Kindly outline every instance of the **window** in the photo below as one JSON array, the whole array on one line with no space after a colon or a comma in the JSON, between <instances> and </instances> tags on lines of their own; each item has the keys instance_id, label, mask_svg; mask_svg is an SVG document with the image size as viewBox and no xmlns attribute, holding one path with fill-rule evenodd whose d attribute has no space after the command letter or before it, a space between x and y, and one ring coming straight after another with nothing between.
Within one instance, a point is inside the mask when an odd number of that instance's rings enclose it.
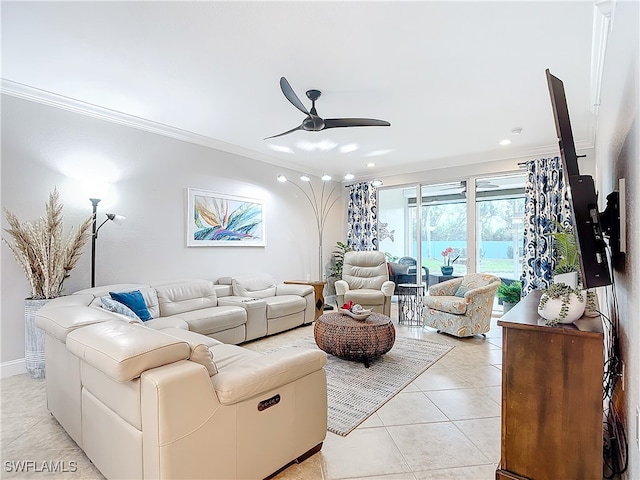
<instances>
[{"instance_id":1,"label":"window","mask_svg":"<svg viewBox=\"0 0 640 480\"><path fill-rule=\"evenodd\" d=\"M524 187L527 175L520 173L475 179L466 179L447 183L386 188L379 190L379 249L385 252L389 261L395 262L404 257L411 257L429 269L431 275L441 275L440 267L449 261L454 268L453 275L463 275L469 272L481 272L492 273L502 277L516 279L520 277L523 239ZM448 248L453 249L446 259L441 255ZM421 193L419 203L416 191ZM474 192L467 192L470 185Z\"/></svg>"}]
</instances>

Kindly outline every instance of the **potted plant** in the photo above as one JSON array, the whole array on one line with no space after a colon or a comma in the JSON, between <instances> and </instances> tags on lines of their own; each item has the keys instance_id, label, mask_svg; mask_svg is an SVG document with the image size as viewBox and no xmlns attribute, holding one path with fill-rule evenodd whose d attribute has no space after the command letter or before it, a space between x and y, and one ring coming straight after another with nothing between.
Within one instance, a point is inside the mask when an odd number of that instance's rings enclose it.
<instances>
[{"instance_id":1,"label":"potted plant","mask_svg":"<svg viewBox=\"0 0 640 480\"><path fill-rule=\"evenodd\" d=\"M514 305L520 301L521 297L522 287L522 283L519 281L514 281L508 284L503 281L498 288L497 293L498 298L502 301L503 307L503 313L507 313Z\"/></svg>"},{"instance_id":2,"label":"potted plant","mask_svg":"<svg viewBox=\"0 0 640 480\"><path fill-rule=\"evenodd\" d=\"M555 259L554 274L554 282L559 283L564 283L576 288L578 284L579 260L576 237L571 227L567 227L557 223L558 231L551 234L552 238L554 261Z\"/></svg>"},{"instance_id":3,"label":"potted plant","mask_svg":"<svg viewBox=\"0 0 640 480\"><path fill-rule=\"evenodd\" d=\"M352 250L351 248L344 243L337 241L335 250L332 253L329 270L329 274L327 278L327 292L328 296L335 295L335 281L339 280L341 279L345 253Z\"/></svg>"},{"instance_id":4,"label":"potted plant","mask_svg":"<svg viewBox=\"0 0 640 480\"><path fill-rule=\"evenodd\" d=\"M5 215L10 228L4 229L12 239L1 238L7 244L25 273L31 289L31 296L25 299L25 354L27 371L33 377L41 379L44 375L44 363L41 359L44 348L44 333L34 325L35 312L50 299L61 296L63 291L63 283L77 263L81 255L83 246L91 236L92 216L84 221L77 230L71 232L65 237L63 227L62 204L59 204L59 192L55 188L46 205L46 215L33 222L22 222L11 212L5 209Z\"/></svg>"},{"instance_id":5,"label":"potted plant","mask_svg":"<svg viewBox=\"0 0 640 480\"><path fill-rule=\"evenodd\" d=\"M578 319L583 315L586 304L586 297L585 292L579 289L563 283L555 283L544 289L543 288L538 308L538 314L545 319L547 325L555 326L558 323L571 323Z\"/></svg>"},{"instance_id":6,"label":"potted plant","mask_svg":"<svg viewBox=\"0 0 640 480\"><path fill-rule=\"evenodd\" d=\"M440 253L442 254L443 260L444 265L440 267L443 275L452 275L454 268L452 264L460 257L459 253L452 261L451 256L453 253L453 247L448 247Z\"/></svg>"}]
</instances>

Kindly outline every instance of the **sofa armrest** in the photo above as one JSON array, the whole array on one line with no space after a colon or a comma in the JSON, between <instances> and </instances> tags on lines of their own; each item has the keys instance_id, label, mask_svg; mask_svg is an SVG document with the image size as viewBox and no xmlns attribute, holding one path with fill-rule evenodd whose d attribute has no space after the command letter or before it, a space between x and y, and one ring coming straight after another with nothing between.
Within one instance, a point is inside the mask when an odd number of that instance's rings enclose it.
<instances>
[{"instance_id":1,"label":"sofa armrest","mask_svg":"<svg viewBox=\"0 0 640 480\"><path fill-rule=\"evenodd\" d=\"M296 348L273 352L246 361L238 365L221 371L211 379L221 405L231 405L287 384L323 368L327 361L326 353L316 349L306 348Z\"/></svg>"},{"instance_id":2,"label":"sofa armrest","mask_svg":"<svg viewBox=\"0 0 640 480\"><path fill-rule=\"evenodd\" d=\"M91 307L71 304L69 305L62 304L61 306L45 306L36 312L35 322L36 326L40 328L53 337L65 343L69 333L79 328L99 323L111 321L115 319L122 320L125 318L130 321L131 319L115 313L96 307Z\"/></svg>"},{"instance_id":3,"label":"sofa armrest","mask_svg":"<svg viewBox=\"0 0 640 480\"><path fill-rule=\"evenodd\" d=\"M385 281L382 286L381 289L383 293L386 297L390 297L393 295L395 287L395 283L391 281Z\"/></svg>"},{"instance_id":4,"label":"sofa armrest","mask_svg":"<svg viewBox=\"0 0 640 480\"><path fill-rule=\"evenodd\" d=\"M276 287L276 295L298 295L302 297L314 293L313 287L309 285L295 284L277 284Z\"/></svg>"},{"instance_id":5,"label":"sofa armrest","mask_svg":"<svg viewBox=\"0 0 640 480\"><path fill-rule=\"evenodd\" d=\"M140 325L129 324L118 320L111 320L106 322L98 323L74 330L67 337L66 345L68 350L83 361L119 382L125 382L140 376L144 371L175 362L188 359L190 355L190 348L188 343L177 338Z\"/></svg>"},{"instance_id":6,"label":"sofa armrest","mask_svg":"<svg viewBox=\"0 0 640 480\"><path fill-rule=\"evenodd\" d=\"M247 341L263 337L267 335L266 304L265 299L246 297L236 296L221 297L218 298L218 306L234 306L244 308L247 316L245 340Z\"/></svg>"},{"instance_id":7,"label":"sofa armrest","mask_svg":"<svg viewBox=\"0 0 640 480\"><path fill-rule=\"evenodd\" d=\"M343 280L337 280L334 285L335 285L336 294L340 296L341 295L343 296L345 293L349 291L349 286L347 282Z\"/></svg>"}]
</instances>

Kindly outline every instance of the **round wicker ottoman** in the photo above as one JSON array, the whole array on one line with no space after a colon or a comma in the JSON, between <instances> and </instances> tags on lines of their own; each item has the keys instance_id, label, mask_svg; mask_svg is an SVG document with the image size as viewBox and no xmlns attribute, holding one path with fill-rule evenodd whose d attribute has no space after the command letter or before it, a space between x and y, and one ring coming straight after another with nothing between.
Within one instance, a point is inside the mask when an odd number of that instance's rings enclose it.
<instances>
[{"instance_id":1,"label":"round wicker ottoman","mask_svg":"<svg viewBox=\"0 0 640 480\"><path fill-rule=\"evenodd\" d=\"M364 320L356 320L345 314L337 312L325 314L319 317L314 326L314 338L319 348L327 353L346 359L364 361L365 367L369 368L369 360L388 352L393 347L395 340L395 329L389 317L382 314L373 313Z\"/></svg>"}]
</instances>

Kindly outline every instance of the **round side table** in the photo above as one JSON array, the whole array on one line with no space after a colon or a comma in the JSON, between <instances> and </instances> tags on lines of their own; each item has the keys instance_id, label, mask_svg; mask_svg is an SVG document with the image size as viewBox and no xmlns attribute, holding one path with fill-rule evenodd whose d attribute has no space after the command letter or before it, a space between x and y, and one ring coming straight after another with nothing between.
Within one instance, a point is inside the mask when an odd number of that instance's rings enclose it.
<instances>
[{"instance_id":1,"label":"round side table","mask_svg":"<svg viewBox=\"0 0 640 480\"><path fill-rule=\"evenodd\" d=\"M346 359L363 361L366 368L369 368L369 360L388 352L393 347L395 340L395 329L390 318L383 314L373 313L364 320L356 320L345 314L339 312L322 314L314 324L314 338L319 348L327 353Z\"/></svg>"},{"instance_id":2,"label":"round side table","mask_svg":"<svg viewBox=\"0 0 640 480\"><path fill-rule=\"evenodd\" d=\"M423 298L426 290L424 284L398 284L398 320L399 324L414 326L423 326L423 313L424 307Z\"/></svg>"}]
</instances>

